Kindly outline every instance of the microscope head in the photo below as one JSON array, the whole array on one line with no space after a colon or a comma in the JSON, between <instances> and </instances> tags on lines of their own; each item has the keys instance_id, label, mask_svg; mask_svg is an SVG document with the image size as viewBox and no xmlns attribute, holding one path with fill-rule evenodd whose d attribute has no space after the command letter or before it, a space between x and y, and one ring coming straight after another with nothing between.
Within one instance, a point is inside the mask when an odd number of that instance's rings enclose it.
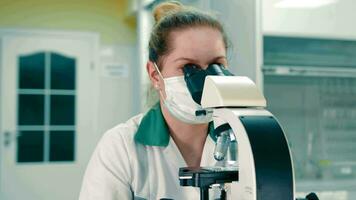
<instances>
[{"instance_id":1,"label":"microscope head","mask_svg":"<svg viewBox=\"0 0 356 200\"><path fill-rule=\"evenodd\" d=\"M235 76L222 65L220 64L211 64L205 70L198 66L193 64L188 64L183 67L184 77L188 88L194 101L199 104L204 108L231 107L266 107L266 101L264 97L252 80L247 77L239 76Z\"/></svg>"},{"instance_id":2,"label":"microscope head","mask_svg":"<svg viewBox=\"0 0 356 200\"><path fill-rule=\"evenodd\" d=\"M201 100L201 106L204 108L219 108L223 107L238 108L266 108L266 100L261 91L257 87L253 81L247 77L241 76L230 76L226 77L220 76L206 76L205 82Z\"/></svg>"}]
</instances>

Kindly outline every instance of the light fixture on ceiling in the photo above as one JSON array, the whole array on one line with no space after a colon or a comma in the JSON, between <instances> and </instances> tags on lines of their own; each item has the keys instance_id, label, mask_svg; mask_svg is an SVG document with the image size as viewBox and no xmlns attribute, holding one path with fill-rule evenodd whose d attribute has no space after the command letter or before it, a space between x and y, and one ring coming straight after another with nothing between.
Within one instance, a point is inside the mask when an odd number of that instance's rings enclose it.
<instances>
[{"instance_id":1,"label":"light fixture on ceiling","mask_svg":"<svg viewBox=\"0 0 356 200\"><path fill-rule=\"evenodd\" d=\"M276 6L274 7L283 8L316 8L332 4L337 2L339 0L282 0L274 5Z\"/></svg>"}]
</instances>

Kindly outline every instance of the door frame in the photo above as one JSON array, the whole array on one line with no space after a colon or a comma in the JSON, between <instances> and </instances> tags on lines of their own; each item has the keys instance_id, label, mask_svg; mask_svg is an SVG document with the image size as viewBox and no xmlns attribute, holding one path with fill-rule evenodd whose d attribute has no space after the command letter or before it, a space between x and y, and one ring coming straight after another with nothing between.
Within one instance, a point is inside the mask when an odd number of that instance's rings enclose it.
<instances>
[{"instance_id":1,"label":"door frame","mask_svg":"<svg viewBox=\"0 0 356 200\"><path fill-rule=\"evenodd\" d=\"M94 98L92 103L94 107L93 111L94 115L92 116L95 123L93 125L94 133L97 132L98 126L98 105L99 99L98 94L100 86L99 78L98 73L100 70L99 56L100 40L100 34L94 32L72 31L55 30L37 29L13 28L0 28L0 85L3 84L2 76L4 64L3 54L4 44L4 39L6 36L17 37L15 36L22 37L50 38L73 39L88 42L92 47L91 51L92 55L91 62L91 67L93 71L96 75L94 80L92 82L93 93L96 98ZM3 151L2 153L4 142L3 133L2 114L0 113L0 179L1 181L3 169ZM0 111L1 113L2 109L3 101L1 97L3 93L1 86L0 88ZM3 187L1 184L0 180L0 193L2 193Z\"/></svg>"}]
</instances>

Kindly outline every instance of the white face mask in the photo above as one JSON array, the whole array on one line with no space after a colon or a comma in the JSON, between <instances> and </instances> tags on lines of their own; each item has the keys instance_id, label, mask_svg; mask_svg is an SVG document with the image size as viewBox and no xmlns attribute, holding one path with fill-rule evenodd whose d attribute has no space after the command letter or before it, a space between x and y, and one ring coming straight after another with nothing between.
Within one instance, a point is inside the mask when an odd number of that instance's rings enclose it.
<instances>
[{"instance_id":1,"label":"white face mask","mask_svg":"<svg viewBox=\"0 0 356 200\"><path fill-rule=\"evenodd\" d=\"M167 109L170 113L172 115L179 120L191 124L198 124L207 123L212 121L212 112L205 110L205 115L196 116L196 111L204 111L202 107L194 101L188 89L185 81L183 76L178 76L167 78L163 78L155 62L154 65L160 77L163 79L165 88L166 97L164 100L164 104Z\"/></svg>"}]
</instances>

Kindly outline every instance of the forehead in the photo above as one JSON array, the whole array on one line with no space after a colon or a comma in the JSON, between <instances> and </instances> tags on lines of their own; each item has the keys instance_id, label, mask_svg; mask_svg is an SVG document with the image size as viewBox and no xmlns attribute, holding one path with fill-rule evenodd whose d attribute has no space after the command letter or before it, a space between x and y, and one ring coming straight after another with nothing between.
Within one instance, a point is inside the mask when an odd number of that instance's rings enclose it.
<instances>
[{"instance_id":1,"label":"forehead","mask_svg":"<svg viewBox=\"0 0 356 200\"><path fill-rule=\"evenodd\" d=\"M170 53L172 55L169 57L181 57L205 58L205 57L209 58L213 56L220 56L225 55L225 46L223 41L222 34L216 29L210 27L206 27L202 26L203 27L195 27L177 31L173 31L170 36L171 40L171 47L172 49Z\"/></svg>"}]
</instances>

